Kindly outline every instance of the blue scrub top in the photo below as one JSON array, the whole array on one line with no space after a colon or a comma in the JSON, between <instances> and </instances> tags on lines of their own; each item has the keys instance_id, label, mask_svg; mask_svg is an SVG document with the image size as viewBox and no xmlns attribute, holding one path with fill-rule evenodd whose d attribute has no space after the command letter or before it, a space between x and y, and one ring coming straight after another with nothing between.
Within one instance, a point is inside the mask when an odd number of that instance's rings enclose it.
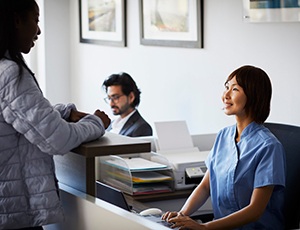
<instances>
[{"instance_id":1,"label":"blue scrub top","mask_svg":"<svg viewBox=\"0 0 300 230\"><path fill-rule=\"evenodd\" d=\"M206 161L207 166L210 174L210 190L215 219L224 217L241 209L249 204L253 190L256 188L271 185L275 185L273 193L265 211L261 218L256 222L244 226L238 229L283 229L284 224L283 213L284 192L285 180L285 153L282 145L270 131L262 125L252 122L243 131L239 142L235 143L236 129L236 125L225 128L218 133L215 143Z\"/></svg>"}]
</instances>

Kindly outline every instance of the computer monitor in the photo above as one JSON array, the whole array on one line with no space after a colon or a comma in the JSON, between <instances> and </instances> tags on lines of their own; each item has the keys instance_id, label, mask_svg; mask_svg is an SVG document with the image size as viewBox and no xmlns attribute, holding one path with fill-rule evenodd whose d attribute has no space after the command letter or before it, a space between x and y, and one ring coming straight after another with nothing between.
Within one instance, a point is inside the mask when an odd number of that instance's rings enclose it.
<instances>
[{"instance_id":1,"label":"computer monitor","mask_svg":"<svg viewBox=\"0 0 300 230\"><path fill-rule=\"evenodd\" d=\"M131 211L131 209L128 204L124 196L123 192L113 187L103 183L99 181L96 181L96 197L107 202L117 206L125 210L130 211Z\"/></svg>"}]
</instances>

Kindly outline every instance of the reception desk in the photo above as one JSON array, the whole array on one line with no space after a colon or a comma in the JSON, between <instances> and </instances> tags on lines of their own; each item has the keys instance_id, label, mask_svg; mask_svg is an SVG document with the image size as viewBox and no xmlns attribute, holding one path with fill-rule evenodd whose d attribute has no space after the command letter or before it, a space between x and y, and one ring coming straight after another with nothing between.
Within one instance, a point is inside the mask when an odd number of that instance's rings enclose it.
<instances>
[{"instance_id":1,"label":"reception desk","mask_svg":"<svg viewBox=\"0 0 300 230\"><path fill-rule=\"evenodd\" d=\"M61 201L64 209L65 217L64 222L45 226L43 226L45 230L91 230L104 229L117 230L121 229L128 230L126 229L135 230L148 230L155 229L166 230L170 229L135 214L127 211L101 200L78 191L62 184L60 184L60 191Z\"/></svg>"},{"instance_id":2,"label":"reception desk","mask_svg":"<svg viewBox=\"0 0 300 230\"><path fill-rule=\"evenodd\" d=\"M97 173L100 169L98 166L98 157L108 155L114 155L149 152L151 151L151 145L150 141L118 135L113 133L106 132L105 135L97 140L91 142L85 143L74 149L69 153L63 156L56 156L54 157L56 168L56 172L59 182L67 185L82 192L95 197L95 183L97 179Z\"/></svg>"},{"instance_id":3,"label":"reception desk","mask_svg":"<svg viewBox=\"0 0 300 230\"><path fill-rule=\"evenodd\" d=\"M138 138L132 138L107 132L104 136L93 142L85 143L74 149L69 153L63 156L54 156L57 176L60 183L61 192L61 196L66 215L66 222L56 225L48 226L45 230L60 230L71 229L67 226L74 226L74 230L88 229L96 229L95 226L101 227L107 227L110 229L120 229L121 226L131 226L131 229L167 229L159 225L144 220L140 217L122 210L117 207L112 208L112 205L95 198L97 174L100 170L99 157L107 155L118 155L136 153L151 152L151 141ZM132 196L126 195L126 199L128 203L139 211L152 207L158 207L164 211L169 210L179 210L192 190L185 190L183 191L176 191L171 193L140 196ZM210 201L196 213L201 215L212 212ZM117 220L114 222L106 222L107 219ZM114 208L115 212L112 212Z\"/></svg>"}]
</instances>

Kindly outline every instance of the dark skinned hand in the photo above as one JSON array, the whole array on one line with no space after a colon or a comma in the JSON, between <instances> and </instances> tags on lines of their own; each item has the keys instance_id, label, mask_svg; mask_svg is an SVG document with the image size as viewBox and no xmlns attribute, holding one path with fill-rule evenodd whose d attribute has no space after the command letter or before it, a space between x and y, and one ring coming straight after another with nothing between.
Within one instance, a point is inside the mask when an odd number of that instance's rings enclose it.
<instances>
[{"instance_id":1,"label":"dark skinned hand","mask_svg":"<svg viewBox=\"0 0 300 230\"><path fill-rule=\"evenodd\" d=\"M82 118L88 114L86 113L75 110L72 109L70 114L69 119L68 121L73 122L77 122Z\"/></svg>"},{"instance_id":2,"label":"dark skinned hand","mask_svg":"<svg viewBox=\"0 0 300 230\"><path fill-rule=\"evenodd\" d=\"M97 109L94 113L94 115L98 116L102 121L104 125L105 129L110 125L111 121L107 114L105 114L105 112L98 110Z\"/></svg>"}]
</instances>

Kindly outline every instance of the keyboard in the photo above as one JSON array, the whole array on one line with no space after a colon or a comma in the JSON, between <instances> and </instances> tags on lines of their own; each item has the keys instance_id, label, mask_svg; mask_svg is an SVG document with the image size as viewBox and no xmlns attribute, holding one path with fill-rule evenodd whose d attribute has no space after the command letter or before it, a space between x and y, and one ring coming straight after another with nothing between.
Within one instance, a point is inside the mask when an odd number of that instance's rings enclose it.
<instances>
[{"instance_id":1,"label":"keyboard","mask_svg":"<svg viewBox=\"0 0 300 230\"><path fill-rule=\"evenodd\" d=\"M160 215L145 215L147 216L143 216L143 217L148 219L149 220L157 223L169 228L171 228L171 225L172 227L172 223L170 223L164 220L162 220ZM177 230L180 228L172 228L173 229Z\"/></svg>"}]
</instances>

